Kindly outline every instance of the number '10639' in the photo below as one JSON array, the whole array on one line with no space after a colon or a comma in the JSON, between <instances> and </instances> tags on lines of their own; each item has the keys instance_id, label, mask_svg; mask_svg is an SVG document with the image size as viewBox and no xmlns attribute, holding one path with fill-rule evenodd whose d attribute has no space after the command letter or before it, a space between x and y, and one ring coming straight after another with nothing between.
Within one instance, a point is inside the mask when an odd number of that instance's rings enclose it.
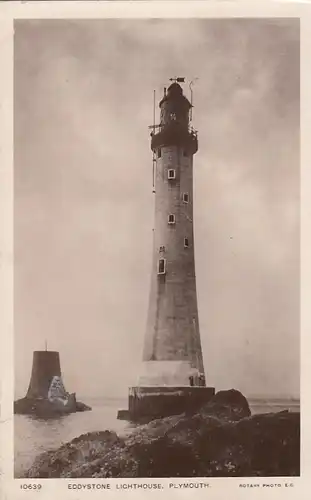
<instances>
[{"instance_id":1,"label":"number '10639'","mask_svg":"<svg viewBox=\"0 0 311 500\"><path fill-rule=\"evenodd\" d=\"M28 490L40 490L42 488L42 484L38 483L40 484L21 484L20 487L21 489Z\"/></svg>"}]
</instances>

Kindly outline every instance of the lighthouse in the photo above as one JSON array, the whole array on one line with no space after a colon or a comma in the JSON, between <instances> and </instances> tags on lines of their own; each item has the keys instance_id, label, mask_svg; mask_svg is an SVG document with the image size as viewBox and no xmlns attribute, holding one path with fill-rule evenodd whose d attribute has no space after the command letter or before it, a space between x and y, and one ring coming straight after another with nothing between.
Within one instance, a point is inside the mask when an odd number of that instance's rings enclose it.
<instances>
[{"instance_id":1,"label":"lighthouse","mask_svg":"<svg viewBox=\"0 0 311 500\"><path fill-rule=\"evenodd\" d=\"M206 386L206 381L200 336L196 283L194 241L193 209L194 205L193 186L193 158L198 149L197 132L191 127L192 104L185 95L180 84L184 82L184 78L175 78L165 91L159 103L160 113L159 123L151 126L151 147L153 159L153 190L155 198L153 237L153 252L149 301L141 367L137 386L129 389L129 418L136 419L142 417L157 418L193 409L211 398L214 394L214 388Z\"/></svg>"}]
</instances>

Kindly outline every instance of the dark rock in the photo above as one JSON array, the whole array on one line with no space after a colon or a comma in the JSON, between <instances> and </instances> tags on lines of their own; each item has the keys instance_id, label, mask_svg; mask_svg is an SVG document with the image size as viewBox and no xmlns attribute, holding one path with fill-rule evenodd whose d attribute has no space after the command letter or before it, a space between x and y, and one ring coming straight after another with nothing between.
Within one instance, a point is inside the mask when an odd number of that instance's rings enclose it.
<instances>
[{"instance_id":1,"label":"dark rock","mask_svg":"<svg viewBox=\"0 0 311 500\"><path fill-rule=\"evenodd\" d=\"M217 392L209 402L200 409L200 413L206 415L212 415L217 417L222 420L232 421L236 421L242 418L249 417L251 413L247 400L239 391L232 389L231 390L221 391Z\"/></svg>"},{"instance_id":2,"label":"dark rock","mask_svg":"<svg viewBox=\"0 0 311 500\"><path fill-rule=\"evenodd\" d=\"M77 401L76 404L76 412L91 411L92 409L92 408L84 403Z\"/></svg>"},{"instance_id":3,"label":"dark rock","mask_svg":"<svg viewBox=\"0 0 311 500\"><path fill-rule=\"evenodd\" d=\"M47 453L37 459L33 467L27 472L27 477L96 477L102 478L119 477L190 477L269 476L299 476L300 430L300 414L287 412L273 413L251 416L248 404L243 395L236 390L218 392L212 400L194 415L179 415L153 421L148 424L135 428L128 437L121 439L115 434L108 431L101 433L91 433L79 437L64 445L57 451Z\"/></svg>"},{"instance_id":4,"label":"dark rock","mask_svg":"<svg viewBox=\"0 0 311 500\"><path fill-rule=\"evenodd\" d=\"M35 416L39 418L47 418L62 415L64 415L80 411L88 411L92 409L83 403L76 401L75 397L73 397L69 400L67 405L65 405L61 402L54 401L52 402L46 398L33 398L25 397L14 402L14 414L20 414L31 415Z\"/></svg>"},{"instance_id":5,"label":"dark rock","mask_svg":"<svg viewBox=\"0 0 311 500\"><path fill-rule=\"evenodd\" d=\"M270 476L294 476L299 475L300 463L300 413L282 412L276 414L272 413L261 415L256 415L249 419L243 420L238 423L237 428L239 435L246 451L250 457L250 469L256 471L256 475L260 476L264 475L268 466Z\"/></svg>"},{"instance_id":6,"label":"dark rock","mask_svg":"<svg viewBox=\"0 0 311 500\"><path fill-rule=\"evenodd\" d=\"M122 446L122 441L115 432L108 431L87 433L75 438L70 442L63 445L55 451L49 451L39 455L31 467L24 476L27 477L35 477L42 478L47 477L51 478L60 477L91 477L93 471L93 463L99 458L105 456L110 448L114 445ZM75 470L79 470L79 475L75 475Z\"/></svg>"}]
</instances>

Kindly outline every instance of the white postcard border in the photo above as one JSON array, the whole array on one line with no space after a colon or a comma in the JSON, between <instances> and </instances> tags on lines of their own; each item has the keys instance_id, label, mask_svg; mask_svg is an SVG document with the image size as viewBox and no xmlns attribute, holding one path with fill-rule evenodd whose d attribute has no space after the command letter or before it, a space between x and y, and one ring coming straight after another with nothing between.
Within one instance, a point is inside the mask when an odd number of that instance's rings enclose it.
<instances>
[{"instance_id":1,"label":"white postcard border","mask_svg":"<svg viewBox=\"0 0 311 500\"><path fill-rule=\"evenodd\" d=\"M309 302L311 295L311 234L310 230L311 210L311 149L309 145L311 136L311 73L310 69L311 51L311 7L306 3L294 3L191 1L184 0L177 2L165 1L108 2L5 2L0 5L0 57L2 72L0 84L0 240L0 329L2 333L1 358L1 488L5 499L23 499L38 494L42 498L53 498L58 495L65 499L77 500L91 494L103 493L111 497L122 493L134 498L142 497L148 491L154 494L184 496L196 493L203 498L221 499L228 495L232 498L243 498L258 497L263 494L275 498L309 498L308 481L311 476L311 434L310 430L311 404L309 383L310 375L311 343L310 337L311 321ZM301 478L222 478L152 479L68 480L64 479L32 480L13 479L13 326L14 322L13 305L13 112L13 19L56 18L141 18L164 17L177 18L202 17L300 17L301 21L301 307L301 421L302 425L301 454ZM148 484L162 484L164 489L117 489L115 485L128 484ZM67 488L69 484L111 484L110 490L92 489L80 490ZM193 489L168 488L168 484L195 483L208 483L211 486ZM43 484L40 492L22 485ZM259 484L259 487L238 487L242 484ZM281 487L263 486L266 484L281 484Z\"/></svg>"}]
</instances>

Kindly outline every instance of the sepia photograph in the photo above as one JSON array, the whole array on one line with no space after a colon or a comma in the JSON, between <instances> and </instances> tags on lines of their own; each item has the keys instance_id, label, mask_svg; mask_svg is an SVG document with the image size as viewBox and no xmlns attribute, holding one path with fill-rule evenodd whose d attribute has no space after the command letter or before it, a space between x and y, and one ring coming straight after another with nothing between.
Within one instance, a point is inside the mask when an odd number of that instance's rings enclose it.
<instances>
[{"instance_id":1,"label":"sepia photograph","mask_svg":"<svg viewBox=\"0 0 311 500\"><path fill-rule=\"evenodd\" d=\"M251 18L21 19L14 20L14 478L143 478L300 477L300 18Z\"/></svg>"}]
</instances>

